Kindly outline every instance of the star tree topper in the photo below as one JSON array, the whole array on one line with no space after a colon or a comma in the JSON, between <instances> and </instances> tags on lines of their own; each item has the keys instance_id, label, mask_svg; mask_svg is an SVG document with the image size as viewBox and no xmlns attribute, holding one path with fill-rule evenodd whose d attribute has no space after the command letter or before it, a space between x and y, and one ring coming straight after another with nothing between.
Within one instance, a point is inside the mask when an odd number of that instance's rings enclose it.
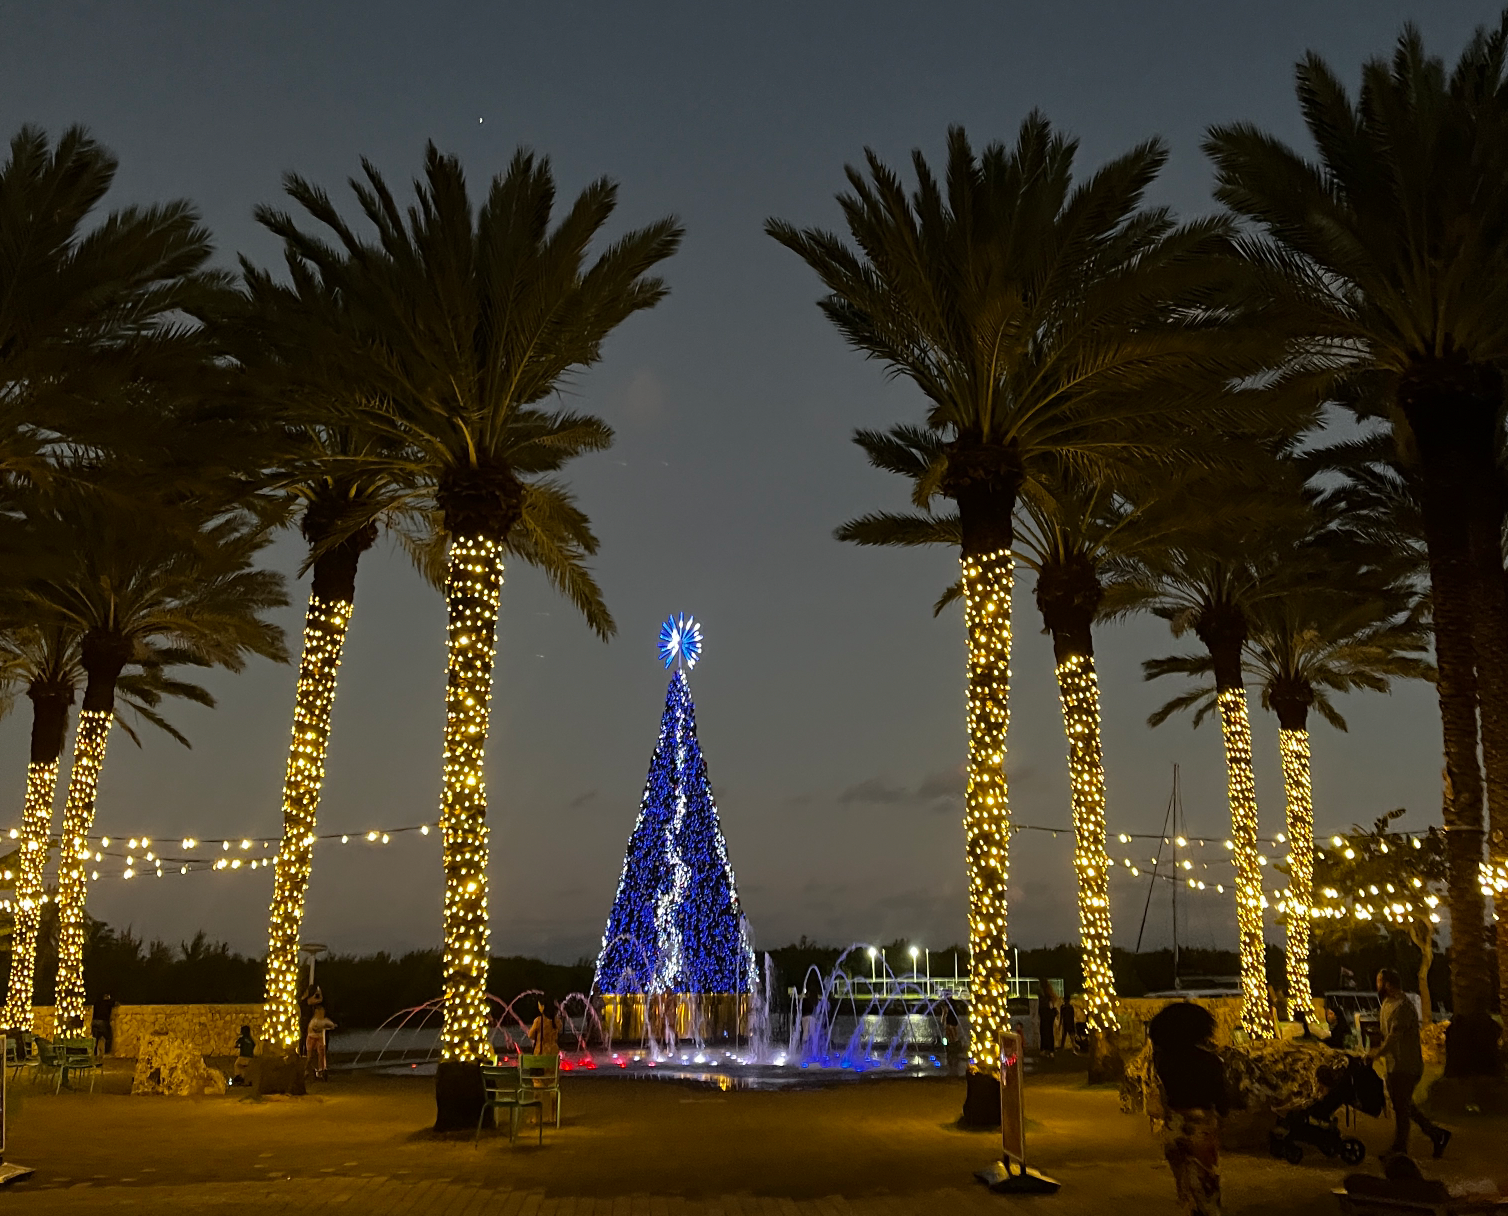
<instances>
[{"instance_id":1,"label":"star tree topper","mask_svg":"<svg viewBox=\"0 0 1508 1216\"><path fill-rule=\"evenodd\" d=\"M666 669L676 665L690 671L701 658L703 645L701 627L695 619L682 613L668 618L661 626L659 637L659 655Z\"/></svg>"}]
</instances>

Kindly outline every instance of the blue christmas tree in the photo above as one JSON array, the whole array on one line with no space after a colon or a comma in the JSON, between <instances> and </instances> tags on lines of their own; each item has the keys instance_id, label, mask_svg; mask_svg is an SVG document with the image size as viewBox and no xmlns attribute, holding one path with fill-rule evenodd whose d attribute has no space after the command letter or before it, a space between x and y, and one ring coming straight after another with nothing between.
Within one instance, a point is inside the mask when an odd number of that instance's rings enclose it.
<instances>
[{"instance_id":1,"label":"blue christmas tree","mask_svg":"<svg viewBox=\"0 0 1508 1216\"><path fill-rule=\"evenodd\" d=\"M710 782L696 733L695 710L686 676L701 655L701 631L695 620L682 616L670 618L661 629L660 652L667 668L674 666L656 747L597 962L595 988L602 993L740 993L752 990L754 962Z\"/></svg>"}]
</instances>

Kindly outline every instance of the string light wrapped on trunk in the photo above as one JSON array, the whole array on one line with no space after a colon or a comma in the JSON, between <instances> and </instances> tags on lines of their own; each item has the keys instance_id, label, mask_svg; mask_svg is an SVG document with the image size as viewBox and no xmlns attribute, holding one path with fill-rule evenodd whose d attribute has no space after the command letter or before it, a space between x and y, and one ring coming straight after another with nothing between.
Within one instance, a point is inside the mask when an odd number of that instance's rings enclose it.
<instances>
[{"instance_id":1,"label":"string light wrapped on trunk","mask_svg":"<svg viewBox=\"0 0 1508 1216\"><path fill-rule=\"evenodd\" d=\"M58 1027L83 1026L86 1008L83 968L84 923L88 879L86 867L92 856L87 844L94 813L99 775L104 761L113 715L112 711L84 709L79 713L62 828L58 877L58 965L55 995L55 1020Z\"/></svg>"},{"instance_id":2,"label":"string light wrapped on trunk","mask_svg":"<svg viewBox=\"0 0 1508 1216\"><path fill-rule=\"evenodd\" d=\"M325 772L325 763L338 673L353 606L349 601L324 599L311 594L306 618L282 808L284 832L277 854L269 922L269 946L266 965L264 1037L288 1049L297 1047L299 1038L299 945L311 867L317 814Z\"/></svg>"},{"instance_id":3,"label":"string light wrapped on trunk","mask_svg":"<svg viewBox=\"0 0 1508 1216\"><path fill-rule=\"evenodd\" d=\"M1263 929L1263 909L1267 906L1261 879L1261 861L1258 853L1259 817L1252 763L1252 742L1246 691L1240 687L1223 689L1217 696L1226 758L1235 870L1243 1028L1251 1038L1273 1038L1276 1031L1267 994Z\"/></svg>"},{"instance_id":4,"label":"string light wrapped on trunk","mask_svg":"<svg viewBox=\"0 0 1508 1216\"><path fill-rule=\"evenodd\" d=\"M496 626L503 572L500 545L484 536L455 538L449 552L446 594L448 609L448 666L441 816L445 877L444 912L444 1021L441 1036L441 1060L472 1063L492 1060L486 993L490 940L488 917L488 834L484 760L488 732Z\"/></svg>"},{"instance_id":5,"label":"string light wrapped on trunk","mask_svg":"<svg viewBox=\"0 0 1508 1216\"><path fill-rule=\"evenodd\" d=\"M1279 733L1280 751L1286 799L1289 878L1289 887L1283 894L1287 951L1287 979L1290 1010L1300 1009L1308 1016L1313 1004L1310 975L1311 907L1313 900L1314 842L1309 735L1305 729L1281 729Z\"/></svg>"},{"instance_id":6,"label":"string light wrapped on trunk","mask_svg":"<svg viewBox=\"0 0 1508 1216\"><path fill-rule=\"evenodd\" d=\"M976 1072L999 1073L998 1046L1001 1032L1009 1028L1008 1007L1010 967L1007 927L1010 822L1005 764L1010 669L1012 564L1009 548L982 555L965 555L961 558L967 641L967 706L968 750L965 829L969 892L969 934L971 958L970 1051Z\"/></svg>"},{"instance_id":7,"label":"string light wrapped on trunk","mask_svg":"<svg viewBox=\"0 0 1508 1216\"><path fill-rule=\"evenodd\" d=\"M1106 797L1100 730L1100 706L1096 672L1092 657L1074 654L1056 667L1069 753L1069 775L1075 843L1074 864L1077 876L1082 959L1086 999L1085 1023L1092 1032L1112 1032L1118 1028L1111 950L1111 923L1109 875L1113 863L1106 850Z\"/></svg>"},{"instance_id":8,"label":"string light wrapped on trunk","mask_svg":"<svg viewBox=\"0 0 1508 1216\"><path fill-rule=\"evenodd\" d=\"M18 872L15 880L10 975L3 1017L5 1026L29 1029L31 1025L35 971L37 936L44 894L43 871L46 863L59 764L54 761L29 763L20 837Z\"/></svg>"}]
</instances>

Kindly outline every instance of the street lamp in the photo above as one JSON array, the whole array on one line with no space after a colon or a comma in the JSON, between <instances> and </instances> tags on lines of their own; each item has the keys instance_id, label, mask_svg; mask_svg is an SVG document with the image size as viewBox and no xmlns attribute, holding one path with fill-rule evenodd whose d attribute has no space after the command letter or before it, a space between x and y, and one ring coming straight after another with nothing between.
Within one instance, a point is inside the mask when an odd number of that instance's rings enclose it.
<instances>
[{"instance_id":1,"label":"street lamp","mask_svg":"<svg viewBox=\"0 0 1508 1216\"><path fill-rule=\"evenodd\" d=\"M877 980L876 962L878 955L878 951L872 946L868 948L868 955L871 961L871 977L872 987Z\"/></svg>"},{"instance_id":2,"label":"street lamp","mask_svg":"<svg viewBox=\"0 0 1508 1216\"><path fill-rule=\"evenodd\" d=\"M912 973L914 978L917 973L917 964L920 954L920 950L916 945L911 945L908 952L912 961Z\"/></svg>"}]
</instances>

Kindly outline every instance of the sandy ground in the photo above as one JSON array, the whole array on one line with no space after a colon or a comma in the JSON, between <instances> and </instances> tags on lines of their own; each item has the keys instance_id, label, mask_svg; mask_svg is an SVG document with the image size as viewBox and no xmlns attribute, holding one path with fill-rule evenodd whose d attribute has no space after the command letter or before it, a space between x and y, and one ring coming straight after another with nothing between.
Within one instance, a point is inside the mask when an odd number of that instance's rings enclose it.
<instances>
[{"instance_id":1,"label":"sandy ground","mask_svg":"<svg viewBox=\"0 0 1508 1216\"><path fill-rule=\"evenodd\" d=\"M995 1136L956 1128L962 1081L881 1079L798 1093L724 1092L675 1083L567 1076L562 1129L547 1127L542 1148L532 1126L510 1147L506 1133L484 1133L481 1142L434 1136L431 1082L421 1079L341 1074L306 1098L254 1101L237 1094L199 1100L129 1097L128 1061L113 1062L102 1092L52 1094L15 1086L8 1159L36 1167L36 1175L0 1197L5 1212L91 1212L97 1209L220 1213L331 1210L361 1214L469 1213L915 1213L1007 1211L1046 1207L1061 1213L1173 1211L1173 1184L1144 1118L1120 1115L1113 1090L1088 1087L1072 1072L1038 1076L1027 1082L1029 1159L1063 1184L1052 1199L1005 1198L988 1193L971 1175L999 1155ZM1344 1167L1313 1152L1297 1168L1264 1155L1226 1154L1222 1168L1229 1213L1329 1212ZM1446 1179L1508 1172L1508 1120L1480 1118L1460 1125L1446 1160L1426 1166ZM1391 1127L1362 1117L1359 1132L1373 1153L1386 1145Z\"/></svg>"}]
</instances>

